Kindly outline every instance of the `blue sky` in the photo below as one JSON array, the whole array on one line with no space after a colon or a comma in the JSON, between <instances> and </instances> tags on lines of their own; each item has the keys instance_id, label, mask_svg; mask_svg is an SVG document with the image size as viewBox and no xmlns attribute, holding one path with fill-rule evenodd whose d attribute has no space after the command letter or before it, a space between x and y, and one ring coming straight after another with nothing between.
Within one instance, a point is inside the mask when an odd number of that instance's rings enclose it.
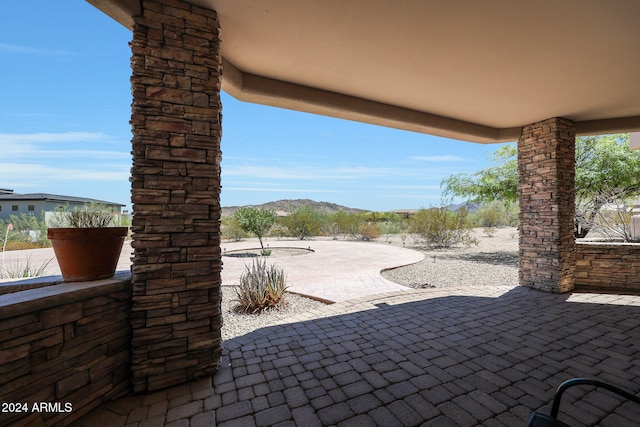
<instances>
[{"instance_id":1,"label":"blue sky","mask_svg":"<svg viewBox=\"0 0 640 427\"><path fill-rule=\"evenodd\" d=\"M130 32L83 0L24 0L3 2L0 17L0 186L19 193L42 192L95 198L130 205L130 103ZM221 201L223 206L258 204L273 200L306 198L377 211L426 207L441 204L440 180L452 174L473 172L487 166L491 155L500 145L481 145L241 102L223 92L222 189Z\"/></svg>"}]
</instances>

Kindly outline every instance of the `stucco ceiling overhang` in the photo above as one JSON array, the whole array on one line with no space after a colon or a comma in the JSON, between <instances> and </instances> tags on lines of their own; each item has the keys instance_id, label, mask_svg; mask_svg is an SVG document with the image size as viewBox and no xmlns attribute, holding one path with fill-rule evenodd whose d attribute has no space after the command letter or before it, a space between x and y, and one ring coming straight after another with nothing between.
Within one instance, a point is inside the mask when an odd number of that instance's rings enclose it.
<instances>
[{"instance_id":1,"label":"stucco ceiling overhang","mask_svg":"<svg viewBox=\"0 0 640 427\"><path fill-rule=\"evenodd\" d=\"M193 4L217 10L221 22L224 69L223 90L241 100L481 143L512 141L518 138L522 126L552 117L564 117L575 121L578 134L589 134L640 131L640 2L629 0L452 0L189 0ZM128 27L139 8L137 0L87 0Z\"/></svg>"}]
</instances>

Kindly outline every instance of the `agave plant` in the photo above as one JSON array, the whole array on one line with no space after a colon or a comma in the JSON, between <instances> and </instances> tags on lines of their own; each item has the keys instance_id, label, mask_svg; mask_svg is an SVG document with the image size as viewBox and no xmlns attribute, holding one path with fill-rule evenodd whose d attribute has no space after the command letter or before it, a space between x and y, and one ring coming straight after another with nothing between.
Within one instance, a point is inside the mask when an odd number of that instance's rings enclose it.
<instances>
[{"instance_id":1,"label":"agave plant","mask_svg":"<svg viewBox=\"0 0 640 427\"><path fill-rule=\"evenodd\" d=\"M286 282L286 275L283 270L274 265L266 266L266 261L255 260L251 265L247 265L245 270L240 277L240 285L236 291L238 306L237 310L246 313L256 313L279 306L284 303L284 295L287 289Z\"/></svg>"}]
</instances>

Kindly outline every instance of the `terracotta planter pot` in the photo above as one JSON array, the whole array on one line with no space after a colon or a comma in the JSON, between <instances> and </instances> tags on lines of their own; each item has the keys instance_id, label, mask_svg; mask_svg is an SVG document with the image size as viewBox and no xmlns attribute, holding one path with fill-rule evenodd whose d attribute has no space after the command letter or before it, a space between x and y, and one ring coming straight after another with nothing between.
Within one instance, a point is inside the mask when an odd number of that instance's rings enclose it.
<instances>
[{"instance_id":1,"label":"terracotta planter pot","mask_svg":"<svg viewBox=\"0 0 640 427\"><path fill-rule=\"evenodd\" d=\"M128 232L128 227L107 227L105 228L49 228L47 235L51 242L64 279L67 282L98 280L112 277L115 272L125 237Z\"/></svg>"}]
</instances>

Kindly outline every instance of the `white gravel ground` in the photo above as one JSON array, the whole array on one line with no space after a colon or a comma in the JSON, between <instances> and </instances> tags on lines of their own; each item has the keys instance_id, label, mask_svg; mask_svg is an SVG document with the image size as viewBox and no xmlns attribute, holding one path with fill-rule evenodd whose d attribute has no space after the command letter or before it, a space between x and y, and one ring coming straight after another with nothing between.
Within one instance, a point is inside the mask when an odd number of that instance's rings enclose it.
<instances>
[{"instance_id":1,"label":"white gravel ground","mask_svg":"<svg viewBox=\"0 0 640 427\"><path fill-rule=\"evenodd\" d=\"M222 286L222 312L223 316L222 339L226 340L243 335L261 328L272 325L279 320L326 305L326 303L289 293L285 294L285 305L279 309L274 309L258 314L246 314L238 313L234 310L237 305L236 298L236 286Z\"/></svg>"},{"instance_id":2,"label":"white gravel ground","mask_svg":"<svg viewBox=\"0 0 640 427\"><path fill-rule=\"evenodd\" d=\"M479 242L478 246L462 247L447 249L432 249L409 237L404 241L405 247L425 252L425 259L419 263L382 272L384 278L406 286L418 288L501 285L518 286L518 237L516 228L501 228L491 237L481 229L474 230L474 234ZM280 319L318 308L326 303L292 294L285 294L287 303L281 310L273 310L260 314L239 314L234 311L236 294L234 286L223 286L222 299L223 324L222 331L223 340L227 340L273 324ZM403 246L399 237L393 237L388 244ZM386 242L385 238L380 238L378 242Z\"/></svg>"},{"instance_id":3,"label":"white gravel ground","mask_svg":"<svg viewBox=\"0 0 640 427\"><path fill-rule=\"evenodd\" d=\"M474 230L474 235L478 241L478 246L458 247L447 249L432 249L422 246L416 242L411 241L405 246L419 250L425 253L425 259L419 263L383 272L382 276L387 279L403 285L416 288L431 287L449 287L499 285L516 286L518 282L518 237L516 228L511 227L495 229L496 233L491 237L481 229Z\"/></svg>"}]
</instances>

